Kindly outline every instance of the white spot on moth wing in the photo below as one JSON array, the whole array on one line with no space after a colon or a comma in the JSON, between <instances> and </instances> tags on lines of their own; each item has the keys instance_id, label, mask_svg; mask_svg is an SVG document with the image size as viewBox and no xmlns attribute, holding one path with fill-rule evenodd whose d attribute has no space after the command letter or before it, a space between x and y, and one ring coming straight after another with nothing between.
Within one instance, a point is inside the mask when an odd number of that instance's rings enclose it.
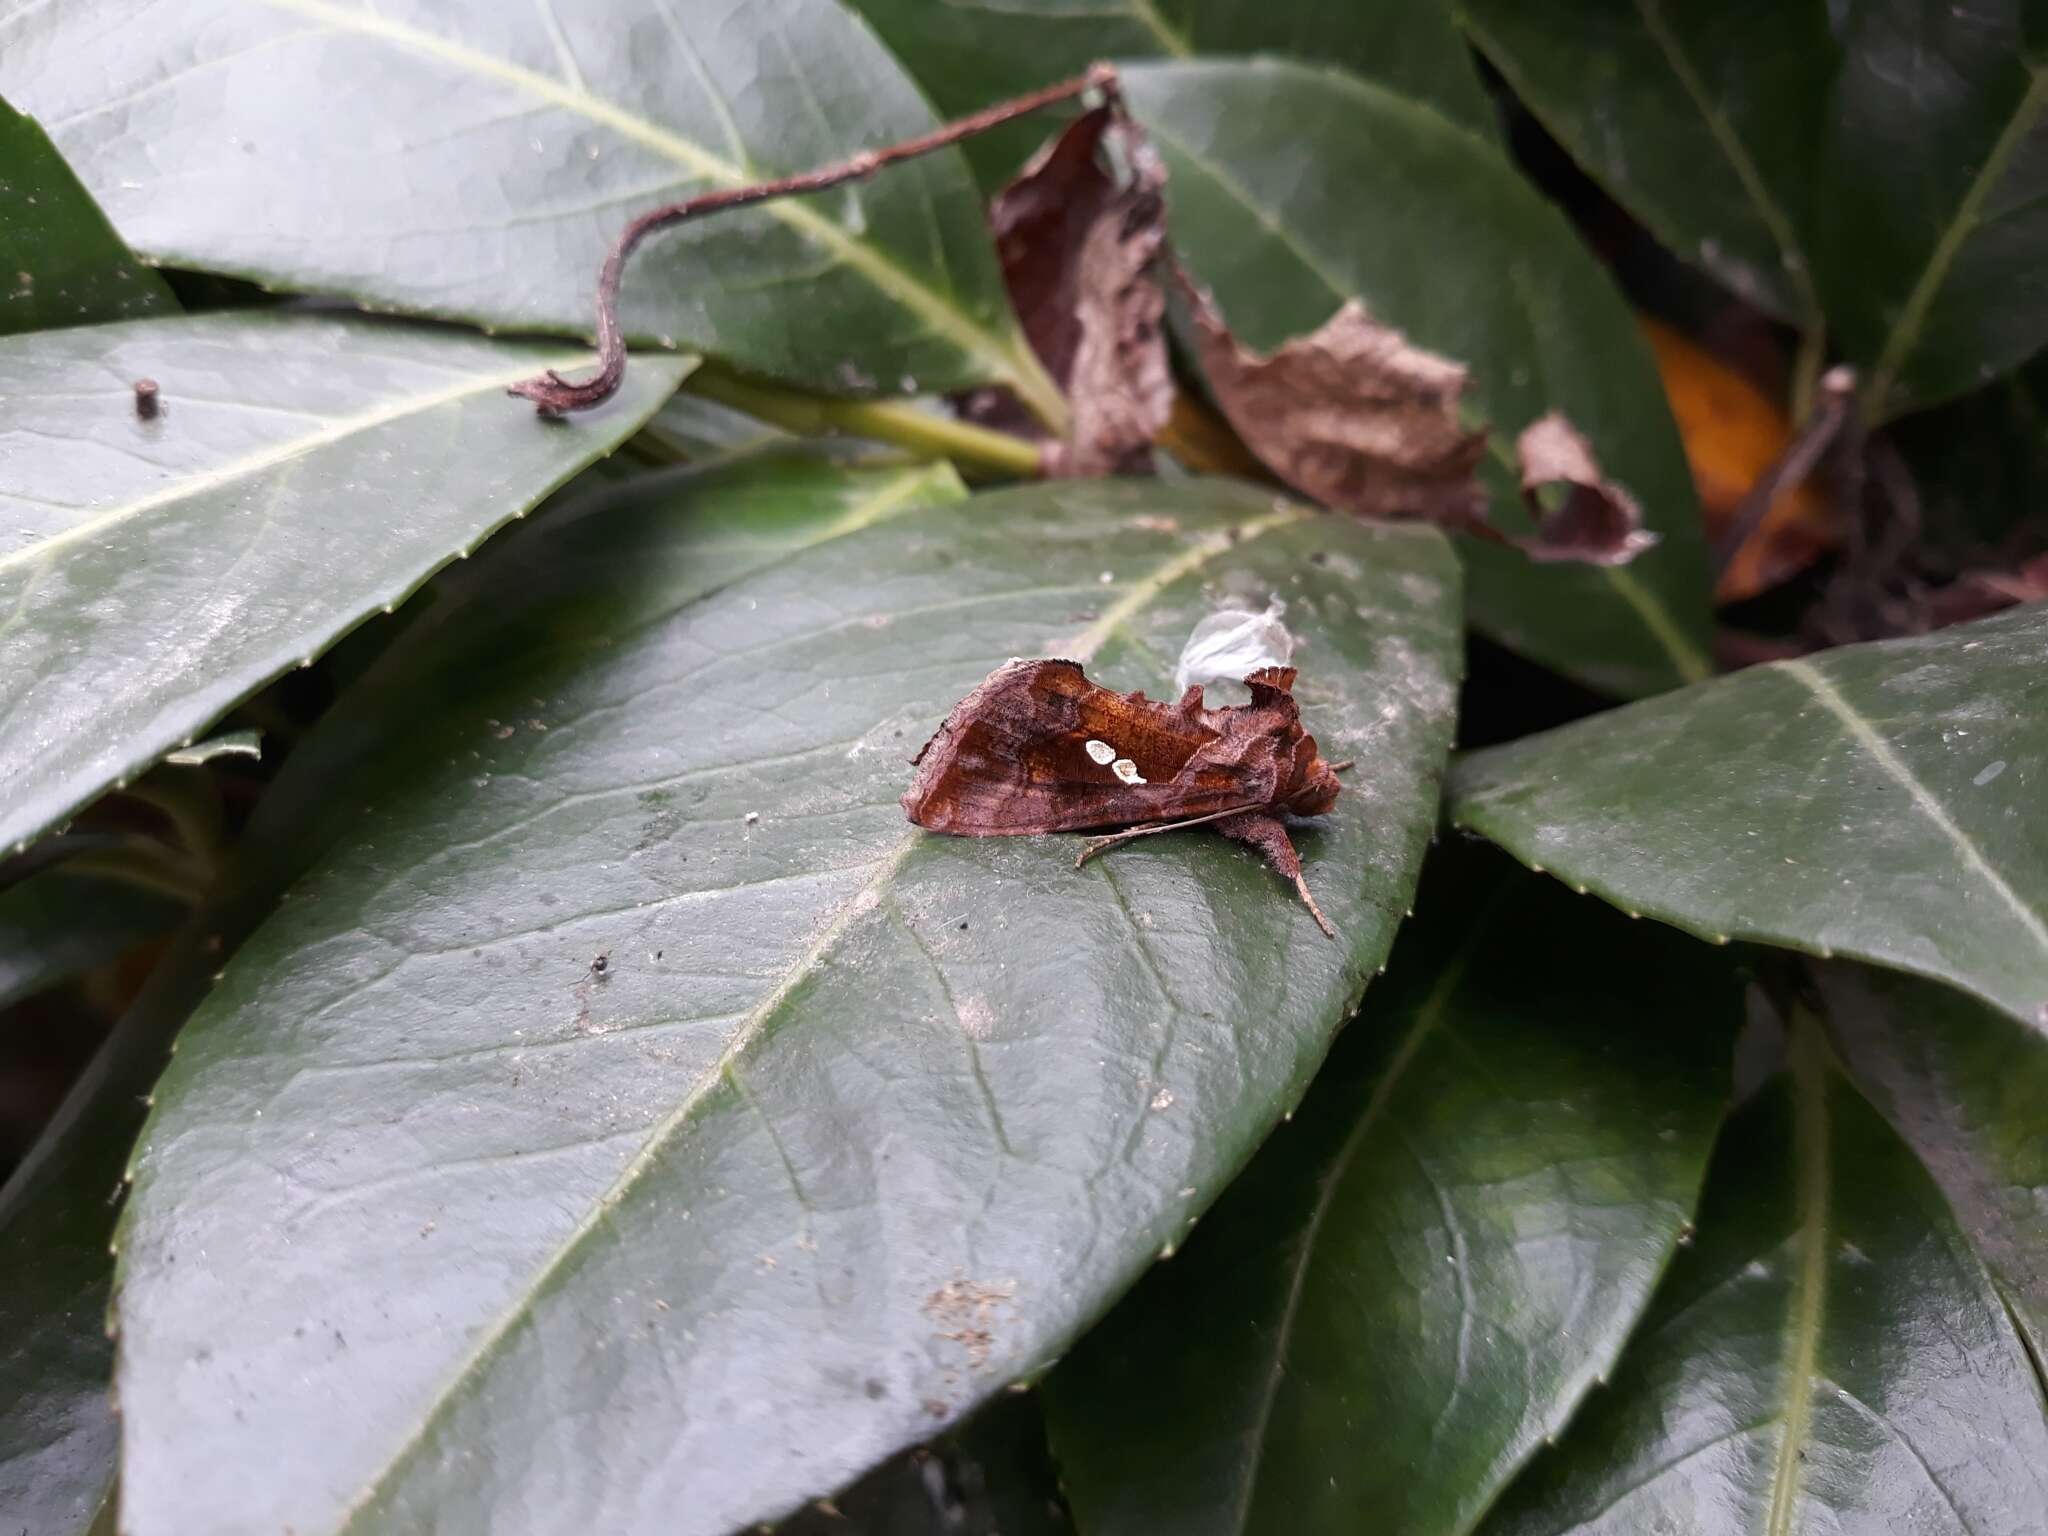
<instances>
[{"instance_id":1,"label":"white spot on moth wing","mask_svg":"<svg viewBox=\"0 0 2048 1536\"><path fill-rule=\"evenodd\" d=\"M1085 750L1093 761L1101 765L1109 765L1117 756L1116 749L1100 739L1089 739L1085 745Z\"/></svg>"},{"instance_id":2,"label":"white spot on moth wing","mask_svg":"<svg viewBox=\"0 0 2048 1536\"><path fill-rule=\"evenodd\" d=\"M1125 785L1142 785L1148 782L1140 773L1134 761L1128 758L1118 758L1112 765L1112 771Z\"/></svg>"}]
</instances>

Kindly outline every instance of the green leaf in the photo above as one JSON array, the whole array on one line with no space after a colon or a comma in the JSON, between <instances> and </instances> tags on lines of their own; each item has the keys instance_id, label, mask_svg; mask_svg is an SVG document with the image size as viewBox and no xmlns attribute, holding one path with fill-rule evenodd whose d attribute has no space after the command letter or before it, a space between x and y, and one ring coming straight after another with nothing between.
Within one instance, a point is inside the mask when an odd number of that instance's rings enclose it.
<instances>
[{"instance_id":1,"label":"green leaf","mask_svg":"<svg viewBox=\"0 0 2048 1536\"><path fill-rule=\"evenodd\" d=\"M743 472L764 494L727 496L716 509L689 505L687 475L641 476L630 489L604 488L572 498L491 543L478 559L445 570L399 616L405 627L356 687L342 697L292 753L237 844L235 866L219 884L220 897L182 933L0 1201L0 1256L29 1283L0 1288L0 1505L31 1516L37 1533L80 1527L114 1476L118 1426L110 1410L114 1349L107 1330L114 1211L111 1201L172 1035L208 990L224 959L275 904L279 892L354 820L364 767L382 755L404 772L403 746L447 679L417 661L423 647L460 645L479 662L525 629L526 608L503 597L590 583L613 566L611 541L589 536L605 517L668 522L675 536L662 587L673 601L705 591L816 542L846 535L889 506L886 488L938 495L951 483L943 470L902 471L887 479L849 478L799 459L764 462Z\"/></svg>"},{"instance_id":2,"label":"green leaf","mask_svg":"<svg viewBox=\"0 0 2048 1536\"><path fill-rule=\"evenodd\" d=\"M108 1330L113 1262L109 1245L126 1157L172 1032L206 990L222 956L219 915L210 926L194 919L70 1092L33 1149L0 1191L0 1263L9 1280L0 1290L0 1506L11 1530L25 1529L43 1536L81 1536L100 1531L113 1499L119 1431L111 1388L114 1348Z\"/></svg>"},{"instance_id":3,"label":"green leaf","mask_svg":"<svg viewBox=\"0 0 2048 1536\"><path fill-rule=\"evenodd\" d=\"M1451 818L1577 887L1716 941L1751 938L1824 956L1838 954L1946 980L2030 1023L2048 1028L2048 823L2040 814L2044 749L2048 737L2048 608L2037 606L1922 637L1848 648L1764 666L1464 757L1453 771Z\"/></svg>"},{"instance_id":4,"label":"green leaf","mask_svg":"<svg viewBox=\"0 0 2048 1536\"><path fill-rule=\"evenodd\" d=\"M1707 7L1638 0L1459 0L1460 19L1478 45L1573 156L1680 254L1700 261L1751 300L1809 331L1823 318L1838 350L1865 372L1865 397L1880 414L1894 414L1970 390L2048 343L2048 311L2035 282L2048 216L2040 191L2048 166L2048 73L2022 43L2024 0L1978 0L1954 7L1890 0L1841 7L1762 1Z\"/></svg>"},{"instance_id":5,"label":"green leaf","mask_svg":"<svg viewBox=\"0 0 2048 1536\"><path fill-rule=\"evenodd\" d=\"M803 171L928 130L932 114L884 50L831 0L590 0L574 5L448 0L408 17L339 0L202 0L176 7L117 0L103 6L45 6L19 15L0 54L0 88L39 112L130 242L154 259L486 326L589 334L598 268L618 230L637 212L706 191ZM1063 409L1012 320L975 191L959 154L950 150L828 193L724 214L660 236L636 257L625 286L624 322L633 339L712 353L758 373L850 393L1012 384L1054 419Z\"/></svg>"},{"instance_id":6,"label":"green leaf","mask_svg":"<svg viewBox=\"0 0 2048 1536\"><path fill-rule=\"evenodd\" d=\"M932 0L852 0L941 111L954 117L1083 71L1096 60L1271 53L1336 65L1429 103L1454 120L1486 135L1495 132L1496 118L1465 47L1439 0L1351 0L1336 6L1325 0L1114 0L1084 7L1069 0L1012 0L1000 5L932 4ZM1050 132L1053 123L1033 117L969 141L963 146L983 184L992 189L1009 180Z\"/></svg>"},{"instance_id":7,"label":"green leaf","mask_svg":"<svg viewBox=\"0 0 2048 1536\"><path fill-rule=\"evenodd\" d=\"M749 466L694 480L687 504L729 529L812 519L871 524L705 594L684 514L581 516L519 546L546 589L489 648L421 649L413 731L350 778L359 826L232 963L159 1087L121 1242L125 1524L139 1536L239 1517L310 1533L433 1523L712 1532L781 1513L934 1432L1012 1379L1043 1368L1199 1209L1298 1093L1385 949L1433 824L1434 781L1449 732L1458 644L1455 564L1433 531L1363 529L1234 485L1067 484L906 512L933 484L916 468L780 489ZM1073 838L950 840L907 828L897 802L914 748L965 689L1011 653L1077 654L1111 685L1162 684L1190 627L1222 594L1279 589L1313 659L1300 698L1326 750L1363 760L1337 815L1303 835L1309 878L1346 940L1328 942L1268 869L1211 836L1157 838L1076 872ZM233 1300L211 1282L200 1251L240 1254Z\"/></svg>"},{"instance_id":8,"label":"green leaf","mask_svg":"<svg viewBox=\"0 0 2048 1536\"><path fill-rule=\"evenodd\" d=\"M1998 1297L1926 1171L1811 1041L1795 1042L1796 1076L1778 1078L1728 1123L1710 1172L1695 1244L1679 1257L1607 1391L1592 1398L1555 1452L1542 1455L1483 1528L1485 1536L1622 1536L1647 1531L1746 1533L1930 1531L1965 1536L2021 1536L2039 1530L2039 1510L2048 1507L2048 1429L2039 1388Z\"/></svg>"},{"instance_id":9,"label":"green leaf","mask_svg":"<svg viewBox=\"0 0 2048 1536\"><path fill-rule=\"evenodd\" d=\"M1471 365L1476 408L1493 424L1500 455L1524 425L1555 407L1589 436L1605 470L1637 496L1662 543L1625 568L1533 565L1514 551L1464 540L1473 624L1504 643L1612 693L1642 694L1707 676L1707 578L1695 491L1646 344L1612 285L1558 213L1490 145L1415 102L1333 72L1265 61L1141 66L1126 72L1128 96L1165 154L1176 249L1213 293L1239 338L1260 351L1320 326L1345 300L1358 299L1417 343ZM1504 456L1488 473L1501 525L1515 527L1524 515Z\"/></svg>"},{"instance_id":10,"label":"green leaf","mask_svg":"<svg viewBox=\"0 0 2048 1536\"><path fill-rule=\"evenodd\" d=\"M267 681L314 656L365 618L398 604L441 564L467 552L626 435L671 391L686 365L675 358L642 359L620 398L595 419L545 425L503 388L546 365L575 366L580 353L359 319L271 312L230 312L0 339L0 401L15 439L1 496L0 707L9 727L0 738L0 846L21 845L198 734ZM136 417L128 381L145 373L160 381L164 414L147 422Z\"/></svg>"},{"instance_id":11,"label":"green leaf","mask_svg":"<svg viewBox=\"0 0 2048 1536\"><path fill-rule=\"evenodd\" d=\"M62 1138L50 1132L0 1192L0 1257L9 1279L0 1289L0 1506L12 1531L29 1530L40 1536L83 1536L113 1485L118 1434L110 1387L112 1352L106 1322L111 1264L107 1244L126 1141L140 1112L133 1095L147 1090L148 1077L127 1084L125 1128L118 1113ZM113 1099L104 1094L97 1101L104 1109Z\"/></svg>"},{"instance_id":12,"label":"green leaf","mask_svg":"<svg viewBox=\"0 0 2048 1536\"><path fill-rule=\"evenodd\" d=\"M178 307L165 282L129 252L38 123L0 100L0 335L173 312Z\"/></svg>"},{"instance_id":13,"label":"green leaf","mask_svg":"<svg viewBox=\"0 0 2048 1536\"><path fill-rule=\"evenodd\" d=\"M1366 1509L1376 1536L1463 1532L1613 1363L1687 1226L1726 1101L1741 989L1719 955L1667 930L1642 927L1518 872L1492 889L1425 883L1418 922L1405 931L1391 977L1347 1031L1293 1123L1275 1134L1173 1263L1158 1268L1051 1376L1047 1391L1054 1444L1077 1515L1090 1536L1136 1533L1356 1532Z\"/></svg>"},{"instance_id":14,"label":"green leaf","mask_svg":"<svg viewBox=\"0 0 2048 1536\"><path fill-rule=\"evenodd\" d=\"M0 891L0 1010L81 973L109 964L140 942L167 932L182 914L182 905L161 892L55 869L36 874Z\"/></svg>"},{"instance_id":15,"label":"green leaf","mask_svg":"<svg viewBox=\"0 0 2048 1536\"><path fill-rule=\"evenodd\" d=\"M2048 1360L2048 1138L2041 1134L2042 1105L2048 1104L2048 1040L1948 988L1906 976L1837 964L1821 974L1832 1036L1855 1077L1931 1172L1990 1271L2039 1363Z\"/></svg>"}]
</instances>

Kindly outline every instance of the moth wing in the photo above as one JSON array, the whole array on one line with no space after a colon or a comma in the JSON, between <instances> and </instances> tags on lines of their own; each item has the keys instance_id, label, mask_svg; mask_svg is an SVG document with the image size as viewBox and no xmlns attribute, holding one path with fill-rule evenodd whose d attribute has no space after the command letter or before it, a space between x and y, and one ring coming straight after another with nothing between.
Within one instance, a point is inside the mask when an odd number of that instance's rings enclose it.
<instances>
[{"instance_id":1,"label":"moth wing","mask_svg":"<svg viewBox=\"0 0 2048 1536\"><path fill-rule=\"evenodd\" d=\"M902 802L914 823L936 830L969 835L1018 835L1130 825L1200 815L1249 803L1243 775L1228 764L1208 765L1195 760L1215 732L1192 717L1138 695L1121 695L1088 682L1075 662L1009 662L964 699L920 755L919 773Z\"/></svg>"}]
</instances>

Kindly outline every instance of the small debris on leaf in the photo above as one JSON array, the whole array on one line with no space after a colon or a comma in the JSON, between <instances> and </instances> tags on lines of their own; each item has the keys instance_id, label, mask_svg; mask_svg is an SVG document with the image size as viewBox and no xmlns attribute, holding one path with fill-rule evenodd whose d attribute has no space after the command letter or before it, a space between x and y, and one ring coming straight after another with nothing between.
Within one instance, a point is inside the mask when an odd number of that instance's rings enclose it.
<instances>
[{"instance_id":1,"label":"small debris on leaf","mask_svg":"<svg viewBox=\"0 0 2048 1536\"><path fill-rule=\"evenodd\" d=\"M143 420L156 420L161 413L161 398L159 384L152 378L140 378L133 383L136 416Z\"/></svg>"}]
</instances>

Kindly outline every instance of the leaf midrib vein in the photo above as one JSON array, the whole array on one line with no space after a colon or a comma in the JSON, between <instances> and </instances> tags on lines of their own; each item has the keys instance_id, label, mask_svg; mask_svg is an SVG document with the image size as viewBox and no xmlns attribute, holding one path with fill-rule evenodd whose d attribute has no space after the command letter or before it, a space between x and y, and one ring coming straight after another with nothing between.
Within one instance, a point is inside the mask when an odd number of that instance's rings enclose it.
<instances>
[{"instance_id":1,"label":"leaf midrib vein","mask_svg":"<svg viewBox=\"0 0 2048 1536\"><path fill-rule=\"evenodd\" d=\"M323 0L259 0L264 4L337 29L381 38L395 46L439 58L455 68L494 79L601 124L671 160L697 176L725 187L744 185L748 179L741 168L688 139L599 96L446 38L375 14L346 9ZM958 307L902 269L872 245L850 238L840 227L801 201L785 197L762 205L763 210L862 275L872 286L911 312L1038 405L1040 379L1030 377L1016 338L993 335Z\"/></svg>"},{"instance_id":2,"label":"leaf midrib vein","mask_svg":"<svg viewBox=\"0 0 2048 1536\"><path fill-rule=\"evenodd\" d=\"M1927 314L1969 234L1982 222L1983 206L1994 186L2002 180L2011 159L2048 100L2048 69L2036 68L2027 89L1937 241L1881 351L1864 398L1865 416L1874 418L1881 412L1896 376L1919 341Z\"/></svg>"},{"instance_id":3,"label":"leaf midrib vein","mask_svg":"<svg viewBox=\"0 0 2048 1536\"><path fill-rule=\"evenodd\" d=\"M1895 750L1817 668L1805 660L1795 659L1775 664L1778 669L1796 678L1848 730L1850 734L1907 793L1918 809L1953 844L1965 864L2004 901L2036 944L2048 955L2048 925L2022 899Z\"/></svg>"},{"instance_id":4,"label":"leaf midrib vein","mask_svg":"<svg viewBox=\"0 0 2048 1536\"><path fill-rule=\"evenodd\" d=\"M1811 1435L1812 1399L1825 1313L1831 1136L1827 1098L1828 1067L1816 1020L1795 1018L1791 1043L1795 1181L1798 1256L1788 1308L1781 1399L1782 1432L1773 1476L1765 1529L1768 1536L1797 1536L1803 1462Z\"/></svg>"},{"instance_id":5,"label":"leaf midrib vein","mask_svg":"<svg viewBox=\"0 0 2048 1536\"><path fill-rule=\"evenodd\" d=\"M1802 312L1796 324L1803 333L1820 326L1822 315L1807 263L1789 219L1765 186L1758 166L1713 98L1664 20L1659 0L1635 0L1635 6L1644 26L1729 165L1778 249L1782 267L1792 278L1799 295Z\"/></svg>"},{"instance_id":6,"label":"leaf midrib vein","mask_svg":"<svg viewBox=\"0 0 2048 1536\"><path fill-rule=\"evenodd\" d=\"M106 529L162 506L199 496L235 481L289 463L358 434L488 391L508 387L544 367L572 367L582 354L564 354L555 358L527 358L518 368L470 378L427 394L403 397L351 416L331 419L319 429L176 481L160 490L110 508L85 521L0 557L0 577L15 569L36 565L57 550L101 535Z\"/></svg>"},{"instance_id":7,"label":"leaf midrib vein","mask_svg":"<svg viewBox=\"0 0 2048 1536\"><path fill-rule=\"evenodd\" d=\"M1440 1022L1502 898L1498 895L1475 916L1463 944L1423 1002L1409 1033L1375 1084L1363 1110L1332 1161L1299 1242L1294 1269L1274 1337L1273 1356L1251 1428L1251 1461L1245 1472L1240 1498L1231 1529L1242 1534L1250 1529L1250 1515L1271 1421L1316 1243L1337 1191L1362 1143L1392 1102L1394 1090Z\"/></svg>"},{"instance_id":8,"label":"leaf midrib vein","mask_svg":"<svg viewBox=\"0 0 2048 1536\"><path fill-rule=\"evenodd\" d=\"M396 1446L382 1468L342 1511L339 1531L352 1531L454 1401L460 1389L485 1369L492 1356L530 1311L532 1302L637 1185L781 1007L827 956L854 919L876 906L889 883L925 834L914 826L877 859L876 873L836 908L815 939L796 957L770 992L744 1016L731 1041L676 1107L656 1124L608 1188L592 1202L584 1217L560 1240L503 1312L481 1331L444 1386L427 1402L412 1431ZM1188 576L1219 555L1239 550L1270 530L1317 515L1307 506L1287 505L1237 526L1236 539L1220 534L1201 539L1136 582L1126 594L1058 651L1078 661L1089 661L1107 638L1169 585Z\"/></svg>"}]
</instances>

